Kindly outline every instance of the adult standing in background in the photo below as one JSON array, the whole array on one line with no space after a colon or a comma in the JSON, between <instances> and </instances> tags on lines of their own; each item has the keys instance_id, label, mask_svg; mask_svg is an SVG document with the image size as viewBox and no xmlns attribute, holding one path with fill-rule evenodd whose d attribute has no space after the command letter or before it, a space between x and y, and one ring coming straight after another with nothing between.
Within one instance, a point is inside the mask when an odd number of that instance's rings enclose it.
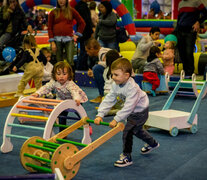
<instances>
[{"instance_id":1,"label":"adult standing in background","mask_svg":"<svg viewBox=\"0 0 207 180\"><path fill-rule=\"evenodd\" d=\"M86 24L86 26L83 32L83 36L77 39L80 44L80 53L78 57L78 61L77 68L79 70L87 70L88 68L87 64L88 56L85 49L85 41L86 41L92 36L93 32L93 25L92 23L90 10L87 4L88 1L89 3L89 0L80 0L76 6L75 7L76 11L77 10L84 20Z\"/></svg>"},{"instance_id":2,"label":"adult standing in background","mask_svg":"<svg viewBox=\"0 0 207 180\"><path fill-rule=\"evenodd\" d=\"M66 59L67 61L71 66L74 72L75 70L73 57L74 51L74 41L77 37L81 37L84 29L85 27L85 23L83 19L80 15L75 9L70 7L68 0L57 0L57 4L56 8L51 11L48 18L48 28L49 42L51 43L51 47L53 52L56 52L56 57L57 61L63 61L64 59L64 51L65 49ZM73 22L74 18L76 20L78 24L78 28L76 33L74 35L73 32Z\"/></svg>"},{"instance_id":3,"label":"adult standing in background","mask_svg":"<svg viewBox=\"0 0 207 180\"><path fill-rule=\"evenodd\" d=\"M203 22L207 19L207 10L201 0L181 0L178 6L178 15L176 31L178 42L178 48L180 56L181 59L183 64L183 68L185 72L185 74L191 76L194 72L194 54L193 56L194 51L195 43L197 35L198 30L199 32L200 24Z\"/></svg>"},{"instance_id":4,"label":"adult standing in background","mask_svg":"<svg viewBox=\"0 0 207 180\"><path fill-rule=\"evenodd\" d=\"M96 27L95 34L95 39L97 39L102 47L113 49L117 49L116 34L117 15L112 11L112 7L111 3L107 1L104 1L100 3L99 8L101 15L100 13L99 21Z\"/></svg>"},{"instance_id":5,"label":"adult standing in background","mask_svg":"<svg viewBox=\"0 0 207 180\"><path fill-rule=\"evenodd\" d=\"M27 24L26 19L25 13L23 11L18 1L19 0L7 0L6 3L6 5L0 8L3 8L3 21L1 18L1 28L0 26L2 33L0 36L0 50L2 50L4 46L5 45L10 41L14 38L13 37L20 33L24 30L26 29L30 32L32 33L32 26Z\"/></svg>"}]
</instances>

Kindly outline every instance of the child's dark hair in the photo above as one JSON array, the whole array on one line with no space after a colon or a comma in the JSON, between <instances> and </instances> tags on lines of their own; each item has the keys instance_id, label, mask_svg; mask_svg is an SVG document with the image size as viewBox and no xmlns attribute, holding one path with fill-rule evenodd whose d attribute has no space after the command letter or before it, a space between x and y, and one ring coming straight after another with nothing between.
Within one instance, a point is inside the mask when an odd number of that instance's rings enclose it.
<instances>
[{"instance_id":1,"label":"child's dark hair","mask_svg":"<svg viewBox=\"0 0 207 180\"><path fill-rule=\"evenodd\" d=\"M41 50L43 54L47 53L51 53L50 49L46 47L42 47L44 48L41 48Z\"/></svg>"},{"instance_id":2,"label":"child's dark hair","mask_svg":"<svg viewBox=\"0 0 207 180\"><path fill-rule=\"evenodd\" d=\"M61 69L63 72L66 67L68 74L68 80L72 80L73 78L73 72L72 68L67 62L63 61L60 61L56 63L53 68L52 73L52 77L55 81L56 79L56 77L55 76L58 70Z\"/></svg>"},{"instance_id":3,"label":"child's dark hair","mask_svg":"<svg viewBox=\"0 0 207 180\"><path fill-rule=\"evenodd\" d=\"M158 58L156 54L160 54L161 52L161 50L156 46L152 46L150 49L149 55L147 59L147 62L150 62L157 58Z\"/></svg>"},{"instance_id":4,"label":"child's dark hair","mask_svg":"<svg viewBox=\"0 0 207 180\"><path fill-rule=\"evenodd\" d=\"M107 73L107 79L111 79L108 77L110 77L111 73L111 65L114 61L120 57L119 52L116 50L109 50L106 54L105 56L106 60L106 66L110 68L109 69Z\"/></svg>"},{"instance_id":5,"label":"child's dark hair","mask_svg":"<svg viewBox=\"0 0 207 180\"><path fill-rule=\"evenodd\" d=\"M129 60L125 58L121 58L123 57L119 58L113 62L111 66L111 70L116 70L120 69L125 73L129 73L131 77L132 71L132 66Z\"/></svg>"},{"instance_id":6,"label":"child's dark hair","mask_svg":"<svg viewBox=\"0 0 207 180\"><path fill-rule=\"evenodd\" d=\"M149 30L151 31L148 33L153 34L156 32L160 32L160 28L158 27L153 27Z\"/></svg>"}]
</instances>

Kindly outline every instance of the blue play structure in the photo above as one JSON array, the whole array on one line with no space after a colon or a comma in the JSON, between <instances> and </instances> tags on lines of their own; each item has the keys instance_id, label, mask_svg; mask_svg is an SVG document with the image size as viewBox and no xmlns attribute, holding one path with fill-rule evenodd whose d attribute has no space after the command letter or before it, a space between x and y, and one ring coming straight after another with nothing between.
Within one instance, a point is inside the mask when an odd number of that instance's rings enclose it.
<instances>
[{"instance_id":1,"label":"blue play structure","mask_svg":"<svg viewBox=\"0 0 207 180\"><path fill-rule=\"evenodd\" d=\"M158 76L160 80L160 85L156 90L156 94L164 93L168 93L169 91L168 85L169 79L169 75L167 74L165 75L160 75ZM143 79L142 84L142 90L144 90L146 92L150 94L150 93L152 89L152 84L147 81L144 81Z\"/></svg>"}]
</instances>

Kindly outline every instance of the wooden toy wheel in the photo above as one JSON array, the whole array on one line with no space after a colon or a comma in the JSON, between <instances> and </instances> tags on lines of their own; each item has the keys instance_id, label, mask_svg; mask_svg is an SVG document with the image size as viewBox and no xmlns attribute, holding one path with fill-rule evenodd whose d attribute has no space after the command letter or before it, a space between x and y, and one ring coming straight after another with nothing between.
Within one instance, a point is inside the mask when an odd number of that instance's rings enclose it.
<instances>
[{"instance_id":1,"label":"wooden toy wheel","mask_svg":"<svg viewBox=\"0 0 207 180\"><path fill-rule=\"evenodd\" d=\"M64 165L64 160L69 157L75 154L79 151L77 147L75 145L67 143L65 143L57 148L52 157L51 164L52 172L55 172L55 168L59 168L65 180L69 180L73 178L77 173L80 167L80 162L76 163L71 169L66 169Z\"/></svg>"},{"instance_id":2,"label":"wooden toy wheel","mask_svg":"<svg viewBox=\"0 0 207 180\"><path fill-rule=\"evenodd\" d=\"M20 153L20 158L22 166L27 170L31 172L37 172L37 171L30 167L26 166L26 163L35 164L33 165L41 166L41 164L44 163L38 160L25 156L25 152L27 154L33 155L36 155L44 158L49 159L50 155L49 155L48 151L39 150L39 149L32 147L27 146L30 144L41 146L43 146L42 143L37 143L36 141L37 139L41 140L45 140L41 137L37 136L34 136L32 137L25 141L21 148Z\"/></svg>"},{"instance_id":3,"label":"wooden toy wheel","mask_svg":"<svg viewBox=\"0 0 207 180\"><path fill-rule=\"evenodd\" d=\"M198 130L197 127L197 125L196 124L192 124L192 126L190 128L191 133L195 134Z\"/></svg>"},{"instance_id":4,"label":"wooden toy wheel","mask_svg":"<svg viewBox=\"0 0 207 180\"><path fill-rule=\"evenodd\" d=\"M170 135L174 137L178 135L178 128L176 127L172 127L170 130Z\"/></svg>"}]
</instances>

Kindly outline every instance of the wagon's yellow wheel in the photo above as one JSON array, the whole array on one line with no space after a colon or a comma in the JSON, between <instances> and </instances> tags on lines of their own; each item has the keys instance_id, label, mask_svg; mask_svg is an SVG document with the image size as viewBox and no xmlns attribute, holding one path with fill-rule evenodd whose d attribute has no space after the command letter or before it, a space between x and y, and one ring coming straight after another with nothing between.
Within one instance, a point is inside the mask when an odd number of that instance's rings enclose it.
<instances>
[{"instance_id":1,"label":"wagon's yellow wheel","mask_svg":"<svg viewBox=\"0 0 207 180\"><path fill-rule=\"evenodd\" d=\"M77 173L80 167L80 162L76 163L71 169L66 169L64 165L64 160L69 157L70 157L75 154L79 151L77 147L75 145L67 143L65 143L57 148L52 157L51 162L51 168L53 172L55 172L55 168L59 168L65 180L69 180L73 178Z\"/></svg>"},{"instance_id":2,"label":"wagon's yellow wheel","mask_svg":"<svg viewBox=\"0 0 207 180\"><path fill-rule=\"evenodd\" d=\"M29 156L33 155L42 158L49 159L50 155L48 151L41 150L34 147L35 146L41 146L42 148L43 144L42 143L38 143L37 140L45 140L41 137L37 136L34 136L25 141L25 142L22 146L21 150L20 151L20 157L22 166L27 170L31 172L37 172L37 170L33 169L33 168L26 165L27 163L39 166L42 166L40 165L46 163L41 161L40 160L34 159L30 157Z\"/></svg>"}]
</instances>

